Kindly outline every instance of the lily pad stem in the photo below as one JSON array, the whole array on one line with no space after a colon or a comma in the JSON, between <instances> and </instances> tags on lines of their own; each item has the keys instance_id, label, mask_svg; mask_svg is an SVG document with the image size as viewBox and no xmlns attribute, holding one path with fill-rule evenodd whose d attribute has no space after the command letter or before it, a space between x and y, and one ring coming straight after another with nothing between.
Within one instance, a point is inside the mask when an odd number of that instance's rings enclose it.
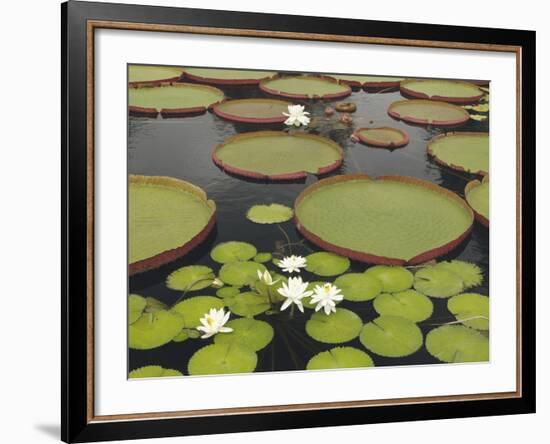
<instances>
[{"instance_id":1,"label":"lily pad stem","mask_svg":"<svg viewBox=\"0 0 550 444\"><path fill-rule=\"evenodd\" d=\"M284 230L280 224L277 224L278 229L282 232L287 241L287 245L289 249L289 251L291 255L293 254L292 247L292 243L290 238L286 231Z\"/></svg>"}]
</instances>

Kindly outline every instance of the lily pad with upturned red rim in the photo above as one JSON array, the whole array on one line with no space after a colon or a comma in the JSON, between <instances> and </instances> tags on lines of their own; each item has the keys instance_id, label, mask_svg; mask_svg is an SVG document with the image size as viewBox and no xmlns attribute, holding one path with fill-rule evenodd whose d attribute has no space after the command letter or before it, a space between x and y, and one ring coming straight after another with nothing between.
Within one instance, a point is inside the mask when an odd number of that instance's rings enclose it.
<instances>
[{"instance_id":1,"label":"lily pad with upturned red rim","mask_svg":"<svg viewBox=\"0 0 550 444\"><path fill-rule=\"evenodd\" d=\"M340 82L353 87L363 87L366 89L376 89L397 88L404 78L399 77L381 76L359 75L328 74L328 76L333 78Z\"/></svg>"},{"instance_id":2,"label":"lily pad with upturned red rim","mask_svg":"<svg viewBox=\"0 0 550 444\"><path fill-rule=\"evenodd\" d=\"M343 151L340 146L330 139L312 134L300 133L291 134L281 131L257 131L259 132L243 133L230 137L223 143L217 146L212 155L213 162L224 170L232 174L260 180L267 179L275 181L294 180L306 178L308 173L319 175L324 174L339 168L343 160Z\"/></svg>"},{"instance_id":3,"label":"lily pad with upturned red rim","mask_svg":"<svg viewBox=\"0 0 550 444\"><path fill-rule=\"evenodd\" d=\"M488 174L489 168L489 134L482 132L454 132L436 136L428 143L427 148L428 155L438 164L463 172L483 175Z\"/></svg>"},{"instance_id":4,"label":"lily pad with upturned red rim","mask_svg":"<svg viewBox=\"0 0 550 444\"><path fill-rule=\"evenodd\" d=\"M213 106L212 111L218 116L228 120L247 123L282 123L288 118L282 112L288 112L288 106L292 104L288 101L266 98L253 98L249 99L239 99L223 101Z\"/></svg>"},{"instance_id":5,"label":"lily pad with upturned red rim","mask_svg":"<svg viewBox=\"0 0 550 444\"><path fill-rule=\"evenodd\" d=\"M408 123L420 125L430 125L444 127L452 127L461 125L465 123L471 118L467 111L460 107L449 103L430 100L415 99L413 100L404 100L395 102L390 105L388 109L388 114L395 119L404 121Z\"/></svg>"},{"instance_id":6,"label":"lily pad with upturned red rim","mask_svg":"<svg viewBox=\"0 0 550 444\"><path fill-rule=\"evenodd\" d=\"M383 148L399 148L409 144L409 135L404 131L396 128L386 127L380 127L378 128L359 128L354 133L359 140L364 143L371 146Z\"/></svg>"},{"instance_id":7,"label":"lily pad with upturned red rim","mask_svg":"<svg viewBox=\"0 0 550 444\"><path fill-rule=\"evenodd\" d=\"M129 65L128 70L128 81L130 86L149 85L159 84L161 83L178 81L181 77L183 73L183 68L179 67L171 66L138 65Z\"/></svg>"},{"instance_id":8,"label":"lily pad with upturned red rim","mask_svg":"<svg viewBox=\"0 0 550 444\"><path fill-rule=\"evenodd\" d=\"M411 79L400 82L400 90L403 96L409 97L462 104L474 103L479 101L483 97L484 93L477 86L467 82L451 80L431 79Z\"/></svg>"},{"instance_id":9,"label":"lily pad with upturned red rim","mask_svg":"<svg viewBox=\"0 0 550 444\"><path fill-rule=\"evenodd\" d=\"M233 85L253 85L257 84L262 80L276 75L278 73L271 71L245 70L228 69L208 68L184 68L184 76L189 79L200 83L216 85L224 85L228 86Z\"/></svg>"},{"instance_id":10,"label":"lily pad with upturned red rim","mask_svg":"<svg viewBox=\"0 0 550 444\"><path fill-rule=\"evenodd\" d=\"M466 201L472 209L475 215L477 221L486 227L489 227L489 176L484 176L483 181L476 180L470 181L466 186L464 192Z\"/></svg>"},{"instance_id":11,"label":"lily pad with upturned red rim","mask_svg":"<svg viewBox=\"0 0 550 444\"><path fill-rule=\"evenodd\" d=\"M352 90L348 85L338 83L334 78L322 76L276 76L272 78L264 80L260 83L260 89L269 94L282 97L296 99L323 99L328 100L342 98L351 94Z\"/></svg>"}]
</instances>

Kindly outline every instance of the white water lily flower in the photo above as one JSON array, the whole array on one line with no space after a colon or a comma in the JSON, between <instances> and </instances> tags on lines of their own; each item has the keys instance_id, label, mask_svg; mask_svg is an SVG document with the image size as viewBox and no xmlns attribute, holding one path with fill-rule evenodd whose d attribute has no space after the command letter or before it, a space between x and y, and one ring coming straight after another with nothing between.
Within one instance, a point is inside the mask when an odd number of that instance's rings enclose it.
<instances>
[{"instance_id":1,"label":"white water lily flower","mask_svg":"<svg viewBox=\"0 0 550 444\"><path fill-rule=\"evenodd\" d=\"M318 311L324 307L325 314L328 315L332 312L336 312L336 302L343 301L343 296L340 289L334 285L330 283L326 283L322 285L318 285L314 288L313 295L311 298L311 303L317 303L314 311Z\"/></svg>"},{"instance_id":2,"label":"white water lily flower","mask_svg":"<svg viewBox=\"0 0 550 444\"><path fill-rule=\"evenodd\" d=\"M299 274L301 268L305 268L307 265L307 259L301 256L291 255L284 258L278 261L277 265L284 271L288 273L298 272Z\"/></svg>"},{"instance_id":3,"label":"white water lily flower","mask_svg":"<svg viewBox=\"0 0 550 444\"><path fill-rule=\"evenodd\" d=\"M307 116L311 113L305 111L305 106L297 104L299 105L288 105L288 113L283 112L282 114L288 117L284 123L289 126L294 126L298 127L302 125L307 126L310 122L310 118Z\"/></svg>"},{"instance_id":4,"label":"white water lily flower","mask_svg":"<svg viewBox=\"0 0 550 444\"><path fill-rule=\"evenodd\" d=\"M216 288L220 288L224 286L224 282L219 279L220 278L216 278L212 281L211 286Z\"/></svg>"},{"instance_id":5,"label":"white water lily flower","mask_svg":"<svg viewBox=\"0 0 550 444\"><path fill-rule=\"evenodd\" d=\"M305 312L301 300L305 297L311 296L314 293L311 291L306 291L309 284L308 282L303 282L301 277L297 277L293 278L289 278L287 283L283 282L283 287L278 289L279 294L280 294L287 299L284 302L281 307L281 311L285 310L288 307L293 303L298 306L298 308L301 312Z\"/></svg>"},{"instance_id":6,"label":"white water lily flower","mask_svg":"<svg viewBox=\"0 0 550 444\"><path fill-rule=\"evenodd\" d=\"M267 270L263 273L259 270L257 270L257 274L260 281L269 286L273 285L279 281L279 279L273 280L271 274Z\"/></svg>"},{"instance_id":7,"label":"white water lily flower","mask_svg":"<svg viewBox=\"0 0 550 444\"><path fill-rule=\"evenodd\" d=\"M201 318L200 321L202 325L195 328L204 333L201 337L202 339L206 339L218 333L228 333L233 331L233 329L228 327L224 327L228 320L230 315L230 312L225 313L224 309L217 309L213 308Z\"/></svg>"}]
</instances>

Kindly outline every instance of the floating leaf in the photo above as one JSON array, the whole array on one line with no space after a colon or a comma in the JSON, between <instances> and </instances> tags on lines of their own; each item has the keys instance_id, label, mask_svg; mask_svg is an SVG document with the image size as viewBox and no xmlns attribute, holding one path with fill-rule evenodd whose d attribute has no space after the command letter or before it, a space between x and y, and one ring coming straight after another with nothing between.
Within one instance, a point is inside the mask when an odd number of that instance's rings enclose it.
<instances>
[{"instance_id":1,"label":"floating leaf","mask_svg":"<svg viewBox=\"0 0 550 444\"><path fill-rule=\"evenodd\" d=\"M188 362L188 371L190 375L232 374L237 373L249 373L255 370L257 363L257 357L256 353L244 347L233 344L213 344L204 347L195 352Z\"/></svg>"},{"instance_id":2,"label":"floating leaf","mask_svg":"<svg viewBox=\"0 0 550 444\"><path fill-rule=\"evenodd\" d=\"M367 349L381 356L388 357L402 357L410 355L416 352L423 345L423 338L421 330L415 323L408 319L396 316L381 316L364 325L360 335L360 341Z\"/></svg>"},{"instance_id":3,"label":"floating leaf","mask_svg":"<svg viewBox=\"0 0 550 444\"><path fill-rule=\"evenodd\" d=\"M177 370L171 369L166 369L160 366L156 365L149 365L133 370L129 374L129 378L151 378L166 377L183 376L183 374Z\"/></svg>"},{"instance_id":4,"label":"floating leaf","mask_svg":"<svg viewBox=\"0 0 550 444\"><path fill-rule=\"evenodd\" d=\"M247 261L252 258L257 254L256 248L251 244L245 242L233 241L217 244L210 254L212 259L217 262L223 264L239 261Z\"/></svg>"},{"instance_id":5,"label":"floating leaf","mask_svg":"<svg viewBox=\"0 0 550 444\"><path fill-rule=\"evenodd\" d=\"M336 347L326 351L322 352L312 357L307 364L306 369L309 370L333 369L346 368L374 367L374 363L369 355L363 351L352 347Z\"/></svg>"},{"instance_id":6,"label":"floating leaf","mask_svg":"<svg viewBox=\"0 0 550 444\"><path fill-rule=\"evenodd\" d=\"M394 293L406 290L412 287L414 279L413 275L410 271L403 267L379 265L368 268L365 272L366 275L376 278L381 282L383 291L389 293Z\"/></svg>"},{"instance_id":7,"label":"floating leaf","mask_svg":"<svg viewBox=\"0 0 550 444\"><path fill-rule=\"evenodd\" d=\"M272 254L268 252L261 252L254 256L253 261L256 262L260 263L264 263L268 262L272 260Z\"/></svg>"},{"instance_id":8,"label":"floating leaf","mask_svg":"<svg viewBox=\"0 0 550 444\"><path fill-rule=\"evenodd\" d=\"M489 330L489 297L475 293L464 293L451 297L448 301L447 307L454 316L466 326L479 330Z\"/></svg>"},{"instance_id":9,"label":"floating leaf","mask_svg":"<svg viewBox=\"0 0 550 444\"><path fill-rule=\"evenodd\" d=\"M236 99L224 101L213 106L212 111L217 115L225 119L233 121L249 123L282 123L288 118L283 113L288 111L288 107L291 103L283 100L263 98L247 98L245 99Z\"/></svg>"},{"instance_id":10,"label":"floating leaf","mask_svg":"<svg viewBox=\"0 0 550 444\"><path fill-rule=\"evenodd\" d=\"M172 339L173 342L177 342L178 343L183 342L190 338L189 333L190 330L188 329L184 329L181 331Z\"/></svg>"},{"instance_id":11,"label":"floating leaf","mask_svg":"<svg viewBox=\"0 0 550 444\"><path fill-rule=\"evenodd\" d=\"M340 84L335 80L327 77L311 76L277 76L273 78L264 80L260 83L260 89L263 91L273 95L298 99L320 98L333 99L339 98L347 96L351 93L351 88L344 84Z\"/></svg>"},{"instance_id":12,"label":"floating leaf","mask_svg":"<svg viewBox=\"0 0 550 444\"><path fill-rule=\"evenodd\" d=\"M180 78L183 72L183 68L168 66L134 65L133 65L128 65L128 79L129 83L151 83L163 81L175 81Z\"/></svg>"},{"instance_id":13,"label":"floating leaf","mask_svg":"<svg viewBox=\"0 0 550 444\"><path fill-rule=\"evenodd\" d=\"M378 314L383 315L397 316L406 318L416 323L427 319L433 314L433 304L428 297L412 289L396 293L384 293L377 296L373 303L374 308Z\"/></svg>"},{"instance_id":14,"label":"floating leaf","mask_svg":"<svg viewBox=\"0 0 550 444\"><path fill-rule=\"evenodd\" d=\"M293 217L293 210L287 206L275 203L267 205L255 205L249 209L246 215L247 219L255 223L262 224L272 224L285 222L289 220Z\"/></svg>"},{"instance_id":15,"label":"floating leaf","mask_svg":"<svg viewBox=\"0 0 550 444\"><path fill-rule=\"evenodd\" d=\"M274 333L271 325L264 321L246 318L240 318L229 321L225 326L232 328L233 332L215 335L214 340L215 344L233 344L242 346L256 352L266 347L272 341Z\"/></svg>"},{"instance_id":16,"label":"floating leaf","mask_svg":"<svg viewBox=\"0 0 550 444\"><path fill-rule=\"evenodd\" d=\"M480 104L473 106L472 109L477 112L483 113L487 113L489 110L489 105L487 104Z\"/></svg>"},{"instance_id":17,"label":"floating leaf","mask_svg":"<svg viewBox=\"0 0 550 444\"><path fill-rule=\"evenodd\" d=\"M484 94L476 85L463 81L435 79L412 79L401 82L400 89L404 96L441 101L459 103L468 103L477 102Z\"/></svg>"},{"instance_id":18,"label":"floating leaf","mask_svg":"<svg viewBox=\"0 0 550 444\"><path fill-rule=\"evenodd\" d=\"M354 133L359 140L364 143L375 147L386 148L390 148L390 149L402 147L409 143L409 137L407 133L400 129L388 127L380 127L378 128L359 128Z\"/></svg>"},{"instance_id":19,"label":"floating leaf","mask_svg":"<svg viewBox=\"0 0 550 444\"><path fill-rule=\"evenodd\" d=\"M414 279L414 288L418 291L426 295L437 298L446 298L458 294L464 290L464 282L457 274L442 268L435 266L423 268L416 272Z\"/></svg>"},{"instance_id":20,"label":"floating leaf","mask_svg":"<svg viewBox=\"0 0 550 444\"><path fill-rule=\"evenodd\" d=\"M269 298L265 295L261 295L254 292L245 292L231 297L227 299L227 304L230 311L237 315L247 317L252 317L267 311L270 307Z\"/></svg>"},{"instance_id":21,"label":"floating leaf","mask_svg":"<svg viewBox=\"0 0 550 444\"><path fill-rule=\"evenodd\" d=\"M271 77L277 72L254 70L240 70L220 68L184 68L185 76L197 82L220 85L249 85L257 84L260 80Z\"/></svg>"},{"instance_id":22,"label":"floating leaf","mask_svg":"<svg viewBox=\"0 0 550 444\"><path fill-rule=\"evenodd\" d=\"M448 103L429 100L415 99L413 100L403 100L392 103L388 109L388 114L395 119L402 120L408 123L429 125L445 127L457 126L466 123L470 117L469 113L461 107Z\"/></svg>"},{"instance_id":23,"label":"floating leaf","mask_svg":"<svg viewBox=\"0 0 550 444\"><path fill-rule=\"evenodd\" d=\"M365 301L373 299L382 291L382 282L374 276L370 276L363 273L348 273L350 274L345 274L337 278L334 283L341 291L345 300L354 301Z\"/></svg>"},{"instance_id":24,"label":"floating leaf","mask_svg":"<svg viewBox=\"0 0 550 444\"><path fill-rule=\"evenodd\" d=\"M426 337L426 348L430 354L441 361L449 363L468 362L481 362L489 360L489 340L487 337L475 330L461 325L445 325L434 329L429 332Z\"/></svg>"},{"instance_id":25,"label":"floating leaf","mask_svg":"<svg viewBox=\"0 0 550 444\"><path fill-rule=\"evenodd\" d=\"M466 200L474 212L478 221L488 227L489 225L489 199L490 189L488 176L485 176L482 182L475 180L472 181L467 184L464 191Z\"/></svg>"},{"instance_id":26,"label":"floating leaf","mask_svg":"<svg viewBox=\"0 0 550 444\"><path fill-rule=\"evenodd\" d=\"M482 132L455 132L436 136L428 143L427 152L436 162L452 169L473 174L487 174L489 170L489 134Z\"/></svg>"},{"instance_id":27,"label":"floating leaf","mask_svg":"<svg viewBox=\"0 0 550 444\"><path fill-rule=\"evenodd\" d=\"M306 256L307 263L306 270L317 275L326 277L340 275L349 269L350 265L349 259L329 252L317 252Z\"/></svg>"},{"instance_id":28,"label":"floating leaf","mask_svg":"<svg viewBox=\"0 0 550 444\"><path fill-rule=\"evenodd\" d=\"M481 285L483 281L483 276L482 271L478 265L469 262L457 260L450 261L439 262L435 267L455 273L463 280L464 286L464 290L475 286Z\"/></svg>"},{"instance_id":29,"label":"floating leaf","mask_svg":"<svg viewBox=\"0 0 550 444\"><path fill-rule=\"evenodd\" d=\"M488 117L487 115L477 114L471 114L470 117L470 119L478 121L483 121L487 119Z\"/></svg>"},{"instance_id":30,"label":"floating leaf","mask_svg":"<svg viewBox=\"0 0 550 444\"><path fill-rule=\"evenodd\" d=\"M213 308L216 309L220 309L224 307L224 301L214 296L194 296L177 303L171 310L175 313L179 314L184 323L183 327L190 329L193 329L201 325L200 319Z\"/></svg>"},{"instance_id":31,"label":"floating leaf","mask_svg":"<svg viewBox=\"0 0 550 444\"><path fill-rule=\"evenodd\" d=\"M168 306L162 302L157 300L157 299L151 297L147 297L146 300L147 306L146 304L145 312L150 313L155 313L155 312L168 309Z\"/></svg>"},{"instance_id":32,"label":"floating leaf","mask_svg":"<svg viewBox=\"0 0 550 444\"><path fill-rule=\"evenodd\" d=\"M255 289L257 293L266 296L273 302L282 302L286 298L278 293L278 289L283 287L281 286L289 280L284 276L276 273L270 272L274 283L270 287L262 281L258 280L250 287Z\"/></svg>"},{"instance_id":33,"label":"floating leaf","mask_svg":"<svg viewBox=\"0 0 550 444\"><path fill-rule=\"evenodd\" d=\"M219 273L220 279L225 283L234 286L241 287L247 285L251 285L258 280L258 276L257 272L259 271L263 273L268 269L262 264L250 261L245 262L237 262L227 263L222 266Z\"/></svg>"},{"instance_id":34,"label":"floating leaf","mask_svg":"<svg viewBox=\"0 0 550 444\"><path fill-rule=\"evenodd\" d=\"M143 350L151 349L159 347L169 342L180 332L184 325L181 317L169 311L158 311L154 313L145 313L136 321L128 327L128 340L129 348Z\"/></svg>"},{"instance_id":35,"label":"floating leaf","mask_svg":"<svg viewBox=\"0 0 550 444\"><path fill-rule=\"evenodd\" d=\"M166 283L167 287L174 290L191 291L201 290L210 286L215 278L215 275L212 269L206 266L198 265L192 265L190 266L186 266L172 272L167 278Z\"/></svg>"},{"instance_id":36,"label":"floating leaf","mask_svg":"<svg viewBox=\"0 0 550 444\"><path fill-rule=\"evenodd\" d=\"M146 299L140 295L134 294L130 294L128 298L128 324L131 324L138 320L141 316L146 307L147 303Z\"/></svg>"},{"instance_id":37,"label":"floating leaf","mask_svg":"<svg viewBox=\"0 0 550 444\"><path fill-rule=\"evenodd\" d=\"M323 311L315 312L307 322L305 327L307 334L317 341L330 344L344 343L352 340L358 336L362 327L362 322L360 317L352 311L342 308L338 308L336 312L326 315Z\"/></svg>"},{"instance_id":38,"label":"floating leaf","mask_svg":"<svg viewBox=\"0 0 550 444\"><path fill-rule=\"evenodd\" d=\"M229 286L227 287L223 287L219 289L216 291L216 295L221 298L225 298L235 296L240 293L240 289L237 287L233 287Z\"/></svg>"}]
</instances>

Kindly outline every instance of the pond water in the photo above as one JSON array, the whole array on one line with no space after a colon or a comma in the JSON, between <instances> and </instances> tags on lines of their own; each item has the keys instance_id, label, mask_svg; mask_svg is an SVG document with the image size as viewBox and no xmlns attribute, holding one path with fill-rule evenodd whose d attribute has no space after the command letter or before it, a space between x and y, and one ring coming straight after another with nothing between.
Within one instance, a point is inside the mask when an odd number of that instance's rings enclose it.
<instances>
[{"instance_id":1,"label":"pond water","mask_svg":"<svg viewBox=\"0 0 550 444\"><path fill-rule=\"evenodd\" d=\"M276 225L261 225L252 223L245 218L246 211L255 204L275 202L293 207L295 198L303 189L319 179L310 175L305 181L289 183L271 183L250 181L228 175L216 167L211 158L212 148L234 134L267 129L283 129L284 125L265 125L239 124L223 120L210 112L200 116L168 119L129 118L128 170L130 174L169 176L186 180L203 188L217 204L217 226L204 244L189 255L161 268L130 277L129 292L153 297L169 305L175 304L182 292L166 288L165 279L170 272L185 265L204 264L218 271L220 265L212 261L209 254L212 247L221 242L235 240L252 243L260 251L273 252L285 239ZM335 123L338 113L330 120L324 116L324 108L336 102L302 101L313 116L311 132L331 138L343 147L345 154L344 165L332 174L363 172L373 177L385 175L406 175L428 180L463 196L464 187L474 176L445 169L429 160L426 153L426 142L443 131L438 128L414 126L393 120L386 111L391 102L404 99L398 91L374 94L356 89L346 100L357 104L357 111L351 115L354 121L351 127ZM314 341L305 332L305 323L313 311L306 309L305 316L298 312L290 319L287 311L280 315L258 315L256 319L267 320L275 330L274 341L258 353L257 372L303 370L311 356L335 346ZM157 365L187 373L187 363L194 352L212 340L197 339L178 343L172 342L153 350L129 350L129 370L148 365ZM472 262L481 267L484 277L483 285L467 291L488 295L489 275L489 231L476 222L470 236L460 247L441 259L459 259ZM410 135L410 142L406 147L392 151L351 143L350 136L354 128L374 125L402 128ZM385 358L369 352L376 366L432 364L440 363L423 348L405 358ZM447 299L432 299L435 311L429 319L418 324L424 335L438 325L455 320L446 307ZM304 241L291 221L282 224L292 242L303 243L292 247L295 254L307 255L320 248ZM367 322L377 317L371 301L359 303L344 301L338 306L351 309ZM227 98L266 97L257 87L241 87L223 88ZM454 131L488 131L488 122L471 121ZM350 271L365 271L366 264L353 262ZM215 295L215 289L208 288L189 295ZM344 345L365 350L358 338ZM325 280L303 271L302 276L307 281Z\"/></svg>"}]
</instances>

